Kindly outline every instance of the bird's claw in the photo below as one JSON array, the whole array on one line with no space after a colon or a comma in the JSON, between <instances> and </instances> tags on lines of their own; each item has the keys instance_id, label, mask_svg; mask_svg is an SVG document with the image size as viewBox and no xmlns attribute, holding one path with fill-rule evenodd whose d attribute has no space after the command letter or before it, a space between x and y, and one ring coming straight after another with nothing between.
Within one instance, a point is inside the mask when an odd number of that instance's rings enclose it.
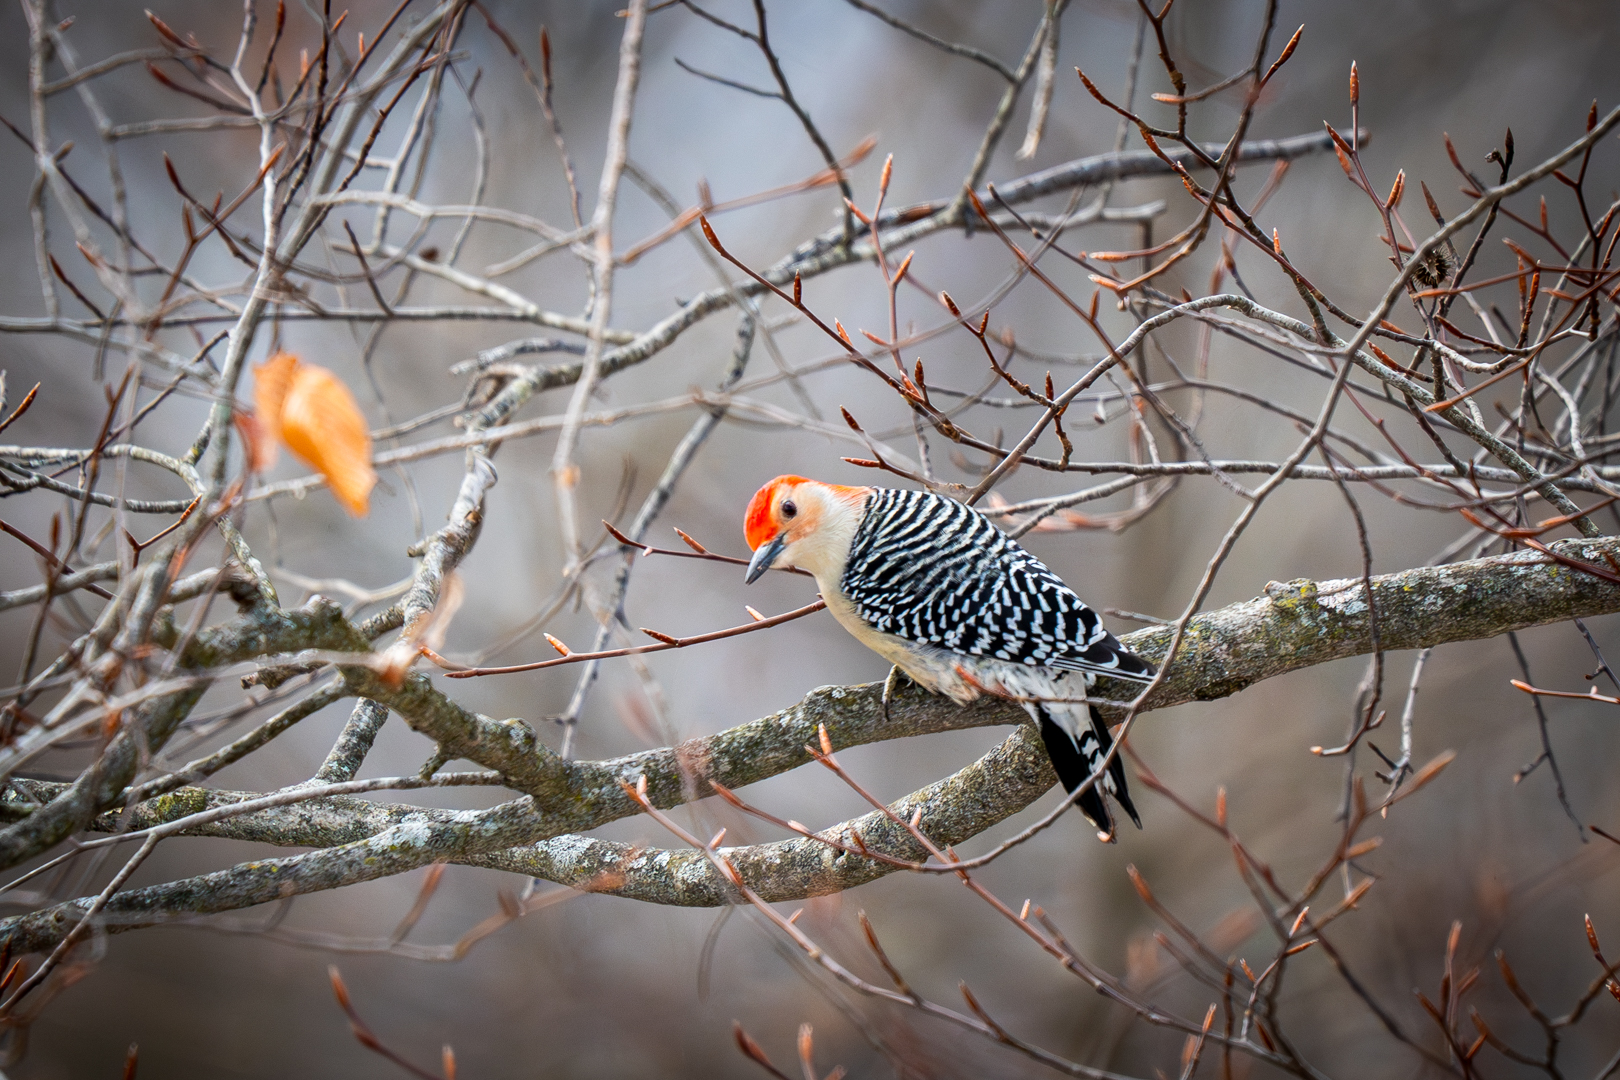
<instances>
[{"instance_id":1,"label":"bird's claw","mask_svg":"<svg viewBox=\"0 0 1620 1080\"><path fill-rule=\"evenodd\" d=\"M886 724L890 718L889 708L891 699L899 678L904 674L898 665L892 665L883 685L882 698L882 709L883 719Z\"/></svg>"}]
</instances>

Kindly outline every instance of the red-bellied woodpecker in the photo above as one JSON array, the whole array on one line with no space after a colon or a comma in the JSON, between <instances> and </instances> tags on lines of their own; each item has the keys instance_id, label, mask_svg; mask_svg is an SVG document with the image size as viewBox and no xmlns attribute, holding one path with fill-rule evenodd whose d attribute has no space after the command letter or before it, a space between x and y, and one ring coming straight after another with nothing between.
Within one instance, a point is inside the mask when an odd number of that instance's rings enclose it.
<instances>
[{"instance_id":1,"label":"red-bellied woodpecker","mask_svg":"<svg viewBox=\"0 0 1620 1080\"><path fill-rule=\"evenodd\" d=\"M747 510L745 532L753 556L745 578L750 583L778 562L811 572L830 611L854 636L926 688L964 704L986 693L1019 701L1037 723L1057 775L1071 794L1091 775L1112 745L1109 730L1085 693L1098 674L1138 682L1150 682L1156 669L1124 648L1089 607L1050 570L978 512L955 500L926 492L833 485L789 475L773 479L756 493ZM1113 819L1101 792L1111 794L1140 828L1119 756L1076 803L1107 840L1114 837Z\"/></svg>"}]
</instances>

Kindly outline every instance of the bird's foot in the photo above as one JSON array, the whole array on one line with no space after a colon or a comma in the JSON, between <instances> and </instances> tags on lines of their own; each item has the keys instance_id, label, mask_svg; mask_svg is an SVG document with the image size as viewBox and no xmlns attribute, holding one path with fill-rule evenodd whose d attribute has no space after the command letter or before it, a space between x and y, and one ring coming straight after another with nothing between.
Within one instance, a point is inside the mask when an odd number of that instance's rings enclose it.
<instances>
[{"instance_id":1,"label":"bird's foot","mask_svg":"<svg viewBox=\"0 0 1620 1080\"><path fill-rule=\"evenodd\" d=\"M897 665L892 665L890 670L884 682L882 694L882 709L883 719L886 724L890 718L889 708L891 699L901 677L905 677L901 668Z\"/></svg>"}]
</instances>

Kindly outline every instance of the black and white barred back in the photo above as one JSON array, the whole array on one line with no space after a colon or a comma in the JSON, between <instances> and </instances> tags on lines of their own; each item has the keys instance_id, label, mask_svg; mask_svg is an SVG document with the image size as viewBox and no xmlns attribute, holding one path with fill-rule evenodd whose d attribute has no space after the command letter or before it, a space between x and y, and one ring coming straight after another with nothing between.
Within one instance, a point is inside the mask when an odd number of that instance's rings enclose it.
<instances>
[{"instance_id":1,"label":"black and white barred back","mask_svg":"<svg viewBox=\"0 0 1620 1080\"><path fill-rule=\"evenodd\" d=\"M1054 573L981 514L954 500L930 493L898 489L873 489L853 541L840 586L863 619L877 630L967 656L1085 674L1088 684L1096 673L1143 682L1152 678L1154 667L1128 651L1103 627L1100 617Z\"/></svg>"}]
</instances>

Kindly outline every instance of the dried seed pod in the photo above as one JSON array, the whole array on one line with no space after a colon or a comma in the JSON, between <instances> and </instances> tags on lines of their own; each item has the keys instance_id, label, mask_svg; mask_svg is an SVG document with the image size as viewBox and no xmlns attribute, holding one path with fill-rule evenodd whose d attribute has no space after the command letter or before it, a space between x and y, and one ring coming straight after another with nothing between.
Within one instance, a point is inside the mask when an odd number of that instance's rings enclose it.
<instances>
[{"instance_id":1,"label":"dried seed pod","mask_svg":"<svg viewBox=\"0 0 1620 1080\"><path fill-rule=\"evenodd\" d=\"M1426 288L1437 288L1442 286L1449 278L1453 270L1452 262L1448 251L1443 248L1436 248L1418 262L1412 273L1413 279Z\"/></svg>"}]
</instances>

